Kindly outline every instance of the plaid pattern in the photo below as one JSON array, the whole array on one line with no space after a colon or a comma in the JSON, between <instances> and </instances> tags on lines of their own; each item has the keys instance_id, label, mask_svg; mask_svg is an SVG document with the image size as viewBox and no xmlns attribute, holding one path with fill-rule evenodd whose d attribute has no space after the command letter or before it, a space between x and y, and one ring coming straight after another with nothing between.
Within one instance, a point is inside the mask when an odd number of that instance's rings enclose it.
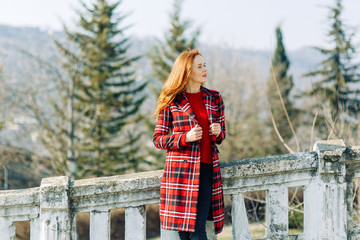
<instances>
[{"instance_id":1,"label":"plaid pattern","mask_svg":"<svg viewBox=\"0 0 360 240\"><path fill-rule=\"evenodd\" d=\"M164 172L161 184L160 197L160 218L162 228L169 230L195 232L197 202L199 187L200 155L200 142L185 143L186 133L198 124L196 117L184 92L181 92L170 105L160 112L154 134L153 141L156 147L167 150L167 154ZM201 91L209 119L210 124L215 123L220 123L221 127L221 133L217 139L215 135L210 134L211 145L213 161L212 209L215 231L216 235L221 232L224 224L224 207L222 182L220 171L218 152L216 144L220 144L224 139L226 135L225 128L224 105L221 95L216 91L210 90L202 87Z\"/></svg>"}]
</instances>

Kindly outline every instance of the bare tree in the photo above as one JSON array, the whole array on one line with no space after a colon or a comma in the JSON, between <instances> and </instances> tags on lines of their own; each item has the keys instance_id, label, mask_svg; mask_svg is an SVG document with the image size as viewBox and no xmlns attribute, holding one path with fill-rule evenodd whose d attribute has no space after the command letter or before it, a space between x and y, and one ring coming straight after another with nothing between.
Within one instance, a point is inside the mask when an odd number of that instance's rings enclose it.
<instances>
[{"instance_id":1,"label":"bare tree","mask_svg":"<svg viewBox=\"0 0 360 240\"><path fill-rule=\"evenodd\" d=\"M209 87L220 91L225 103L225 113L226 127L227 134L226 139L220 147L221 160L225 161L253 157L266 155L268 146L268 137L270 130L265 124L266 112L265 89L261 87L262 79L255 72L255 66L251 65L245 66L240 60L240 54L236 52L225 55L223 50L219 48L213 48L203 54L209 60L207 63L209 74L209 78L208 83Z\"/></svg>"},{"instance_id":2,"label":"bare tree","mask_svg":"<svg viewBox=\"0 0 360 240\"><path fill-rule=\"evenodd\" d=\"M35 87L21 89L23 100L23 107L27 116L33 120L35 128L33 131L39 139L51 157L51 165L55 172L59 174L64 174L74 178L77 172L76 159L78 155L77 147L80 139L75 131L76 125L79 122L80 116L75 114L74 109L74 87L79 75L79 66L75 58L70 61L62 62L68 65L67 72L63 72L59 66L60 60L54 61L54 63L50 63L29 53L24 54L29 57L34 70L31 77L35 77L39 80Z\"/></svg>"}]
</instances>

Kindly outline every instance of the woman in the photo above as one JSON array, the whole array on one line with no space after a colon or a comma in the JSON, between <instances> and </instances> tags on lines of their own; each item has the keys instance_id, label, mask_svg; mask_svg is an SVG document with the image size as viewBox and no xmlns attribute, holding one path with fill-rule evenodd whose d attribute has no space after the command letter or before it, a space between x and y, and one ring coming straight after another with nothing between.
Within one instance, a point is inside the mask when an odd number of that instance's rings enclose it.
<instances>
[{"instance_id":1,"label":"woman","mask_svg":"<svg viewBox=\"0 0 360 240\"><path fill-rule=\"evenodd\" d=\"M207 80L207 69L203 58L197 49L181 52L174 64L172 70L161 91L155 114L158 114L158 119L154 134L153 140L156 147L167 150L166 162L160 190L160 217L162 229L179 231L180 239L193 239L207 240L205 226L207 217L213 220L216 234L222 231L224 220L224 208L222 182L220 172L217 144L221 143L225 137L225 128L224 105L221 95L216 91L210 90L202 86Z\"/></svg>"}]
</instances>

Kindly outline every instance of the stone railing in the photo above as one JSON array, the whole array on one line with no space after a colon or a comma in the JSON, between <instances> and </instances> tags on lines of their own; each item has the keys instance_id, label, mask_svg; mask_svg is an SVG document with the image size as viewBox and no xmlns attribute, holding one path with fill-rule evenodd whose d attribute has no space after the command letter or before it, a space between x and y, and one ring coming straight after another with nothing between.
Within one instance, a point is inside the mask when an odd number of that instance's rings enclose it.
<instances>
[{"instance_id":1,"label":"stone railing","mask_svg":"<svg viewBox=\"0 0 360 240\"><path fill-rule=\"evenodd\" d=\"M266 218L266 239L300 239L311 240L320 239L325 240L360 239L360 229L353 224L353 178L360 178L360 148L352 147L346 147L341 140L317 142L314 147L314 152L292 154L232 161L222 163L222 174L225 194L231 195L232 203L232 220L233 238L238 240L251 239L245 207L243 193L261 190L267 191ZM110 209L125 208L125 240L146 239L146 226L145 205L158 202L162 171L154 171L126 175L71 181L66 177L56 177L43 179L40 187L27 189L0 191L0 239L15 239L15 221L30 221L31 240L77 239L75 218L77 213L90 212L90 240L110 239ZM288 187L304 186L304 235L288 235ZM169 231L162 231L161 238L166 240L177 239L176 233ZM209 239L216 239L212 229L208 227ZM207 226L213 226L210 221Z\"/></svg>"}]
</instances>

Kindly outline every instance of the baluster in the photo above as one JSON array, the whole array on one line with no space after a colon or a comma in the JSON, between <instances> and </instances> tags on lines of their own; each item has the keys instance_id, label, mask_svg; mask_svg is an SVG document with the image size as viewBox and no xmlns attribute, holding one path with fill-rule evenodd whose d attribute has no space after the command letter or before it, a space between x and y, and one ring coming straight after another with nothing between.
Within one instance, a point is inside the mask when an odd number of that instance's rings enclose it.
<instances>
[{"instance_id":1,"label":"baluster","mask_svg":"<svg viewBox=\"0 0 360 240\"><path fill-rule=\"evenodd\" d=\"M76 214L72 214L71 217L71 222L72 220L71 227L72 225L71 232L71 239L74 240L78 240L77 227L77 218Z\"/></svg>"},{"instance_id":2,"label":"baluster","mask_svg":"<svg viewBox=\"0 0 360 240\"><path fill-rule=\"evenodd\" d=\"M288 188L284 186L279 186L277 187L273 187L268 190L266 210L267 235L268 239L288 239Z\"/></svg>"},{"instance_id":3,"label":"baluster","mask_svg":"<svg viewBox=\"0 0 360 240\"><path fill-rule=\"evenodd\" d=\"M179 236L178 231L172 231L161 229L161 240L180 240ZM216 240L217 238L217 237L214 230L214 222L212 221L206 221L206 230L207 236L209 240Z\"/></svg>"},{"instance_id":4,"label":"baluster","mask_svg":"<svg viewBox=\"0 0 360 240\"><path fill-rule=\"evenodd\" d=\"M129 207L125 209L125 240L145 240L146 238L146 211L145 206L141 206L137 207Z\"/></svg>"},{"instance_id":5,"label":"baluster","mask_svg":"<svg viewBox=\"0 0 360 240\"><path fill-rule=\"evenodd\" d=\"M161 229L161 240L180 240L179 235L177 231L172 231Z\"/></svg>"},{"instance_id":6,"label":"baluster","mask_svg":"<svg viewBox=\"0 0 360 240\"><path fill-rule=\"evenodd\" d=\"M41 216L37 215L35 217L30 219L30 240L39 240L40 238L40 229L41 225L40 222L40 217Z\"/></svg>"},{"instance_id":7,"label":"baluster","mask_svg":"<svg viewBox=\"0 0 360 240\"><path fill-rule=\"evenodd\" d=\"M347 220L346 218L347 226L347 230L349 230L353 228L353 210L354 210L353 206L354 186L352 179L350 180L352 181L347 182L346 189L345 202L346 200L347 214L346 213Z\"/></svg>"},{"instance_id":8,"label":"baluster","mask_svg":"<svg viewBox=\"0 0 360 240\"><path fill-rule=\"evenodd\" d=\"M16 236L16 226L15 222L12 221L12 219L1 217L0 218L0 239L4 239L15 240Z\"/></svg>"},{"instance_id":9,"label":"baluster","mask_svg":"<svg viewBox=\"0 0 360 240\"><path fill-rule=\"evenodd\" d=\"M243 194L239 193L241 194L236 194L232 195L232 212L231 210L232 216L232 238L235 240L245 240L252 239L251 234L249 230L248 220L245 206Z\"/></svg>"},{"instance_id":10,"label":"baluster","mask_svg":"<svg viewBox=\"0 0 360 240\"><path fill-rule=\"evenodd\" d=\"M216 237L214 226L214 222L212 221L206 221L206 232L208 240L217 240L217 235Z\"/></svg>"},{"instance_id":11,"label":"baluster","mask_svg":"<svg viewBox=\"0 0 360 240\"><path fill-rule=\"evenodd\" d=\"M90 212L90 239L93 240L109 240L110 238L110 212L108 211L103 212L97 211L94 211Z\"/></svg>"}]
</instances>

